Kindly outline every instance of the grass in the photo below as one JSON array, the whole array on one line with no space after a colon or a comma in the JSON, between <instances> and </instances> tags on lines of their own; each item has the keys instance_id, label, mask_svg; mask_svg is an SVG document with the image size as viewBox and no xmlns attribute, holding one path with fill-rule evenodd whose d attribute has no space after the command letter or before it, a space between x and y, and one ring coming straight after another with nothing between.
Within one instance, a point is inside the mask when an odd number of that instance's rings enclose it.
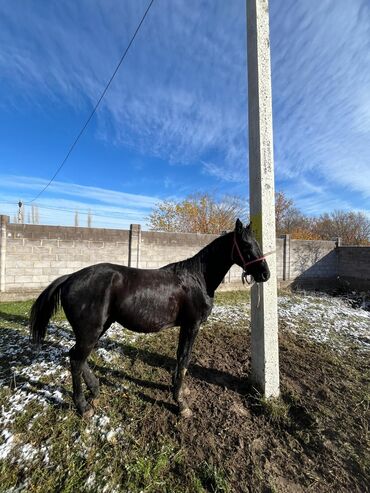
<instances>
[{"instance_id":1,"label":"grass","mask_svg":"<svg viewBox=\"0 0 370 493\"><path fill-rule=\"evenodd\" d=\"M94 353L89 363L101 381L101 397L94 417L88 423L76 415L70 396L71 384L66 353L73 341L65 325L63 312L59 312L54 320L59 328L48 332L48 343L37 358L29 350L27 321L32 302L0 303L0 362L2 367L0 393L0 426L14 437L8 444L6 434L0 432L0 492L11 492L13 488L33 493L60 492L230 493L236 491L286 491L282 478L289 482L290 490L340 491L353 482L353 491L360 491L370 468L368 447L370 397L368 371L363 354L352 348L344 356L327 345L311 342L281 331L282 396L277 399L266 399L243 384L249 365L247 334L248 312L243 304L239 321L235 310L225 323L222 317L205 325L194 350L194 365L189 377L193 397L194 417L189 421L178 420L170 391L170 369L174 363L178 334L176 330L133 339L123 330L118 337L113 331L103 343L103 350L113 358L110 362L103 351ZM216 306L225 308L249 301L249 291L217 293ZM310 329L308 324L303 323L300 334Z\"/></svg>"},{"instance_id":2,"label":"grass","mask_svg":"<svg viewBox=\"0 0 370 493\"><path fill-rule=\"evenodd\" d=\"M116 388L107 395L104 390L98 415L106 417L105 410L109 413L109 430L119 430L108 435L99 421L92 425L81 420L76 414L71 403L65 410L43 404L34 400L25 405L14 417L9 428L12 434L15 445L5 459L0 462L1 492L9 491L15 487L31 492L122 491L154 493L161 492L207 491L201 485L206 481L215 485L214 491L227 491L222 485L221 475L214 468L205 478L205 469L189 477L189 485L184 489L174 476L168 474L170 464L181 464L181 448L173 443L169 437L160 437L156 443L148 443L137 437L142 417L150 411L150 406L141 400L135 392L122 393L122 387L118 381ZM21 334L26 335L28 319L32 301L23 302L1 303L0 308L0 321L2 330L15 329ZM0 403L7 405L15 389L5 385L0 391ZM104 361L95 353L91 359L91 365L104 366ZM152 368L146 368L140 374L141 378L153 377ZM63 312L59 311L53 319L55 323L65 320ZM41 385L49 384L54 380L44 374L41 379ZM125 363L121 365L119 359L116 372L126 370ZM68 377L68 385L72 384Z\"/></svg>"},{"instance_id":3,"label":"grass","mask_svg":"<svg viewBox=\"0 0 370 493\"><path fill-rule=\"evenodd\" d=\"M288 403L284 401L282 397L274 398L267 398L260 396L258 400L258 404L261 408L262 411L273 424L278 426L282 425L287 426L290 422L290 414L289 416L290 407Z\"/></svg>"},{"instance_id":4,"label":"grass","mask_svg":"<svg viewBox=\"0 0 370 493\"><path fill-rule=\"evenodd\" d=\"M250 300L250 290L246 288L245 290L241 291L234 291L216 292L215 303L219 305L232 305L242 303L248 303Z\"/></svg>"}]
</instances>

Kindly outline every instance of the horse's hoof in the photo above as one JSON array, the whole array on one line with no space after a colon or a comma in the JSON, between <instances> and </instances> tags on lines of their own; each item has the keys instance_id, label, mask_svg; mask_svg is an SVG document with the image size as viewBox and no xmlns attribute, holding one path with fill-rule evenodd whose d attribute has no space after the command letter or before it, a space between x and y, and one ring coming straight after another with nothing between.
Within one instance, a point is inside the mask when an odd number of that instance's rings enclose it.
<instances>
[{"instance_id":1,"label":"horse's hoof","mask_svg":"<svg viewBox=\"0 0 370 493\"><path fill-rule=\"evenodd\" d=\"M183 418L187 419L191 417L193 413L192 412L190 409L191 408L185 408L180 411L180 416Z\"/></svg>"},{"instance_id":2,"label":"horse's hoof","mask_svg":"<svg viewBox=\"0 0 370 493\"><path fill-rule=\"evenodd\" d=\"M99 403L99 397L93 397L91 398L90 398L89 402L93 407L97 407Z\"/></svg>"},{"instance_id":3,"label":"horse's hoof","mask_svg":"<svg viewBox=\"0 0 370 493\"><path fill-rule=\"evenodd\" d=\"M90 419L94 414L94 410L92 406L89 406L82 414L82 418L85 419Z\"/></svg>"},{"instance_id":4,"label":"horse's hoof","mask_svg":"<svg viewBox=\"0 0 370 493\"><path fill-rule=\"evenodd\" d=\"M190 389L188 387L184 387L182 392L185 397L189 396L190 394Z\"/></svg>"}]
</instances>

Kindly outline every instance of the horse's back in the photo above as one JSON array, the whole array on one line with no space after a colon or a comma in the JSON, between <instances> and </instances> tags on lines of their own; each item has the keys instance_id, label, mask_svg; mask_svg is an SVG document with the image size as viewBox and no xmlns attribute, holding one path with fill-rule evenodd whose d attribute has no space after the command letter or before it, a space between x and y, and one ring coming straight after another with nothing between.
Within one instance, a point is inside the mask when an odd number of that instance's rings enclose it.
<instances>
[{"instance_id":1,"label":"horse's back","mask_svg":"<svg viewBox=\"0 0 370 493\"><path fill-rule=\"evenodd\" d=\"M156 332L164 328L171 327L179 324L181 311L186 295L179 279L174 273L166 271L154 269L132 269L128 268L121 271L120 276L115 280L112 291L114 301L112 307L115 319L127 328L141 332Z\"/></svg>"},{"instance_id":2,"label":"horse's back","mask_svg":"<svg viewBox=\"0 0 370 493\"><path fill-rule=\"evenodd\" d=\"M100 325L104 325L107 320L117 321L127 328L141 332L154 332L166 327L170 327L178 324L182 305L186 295L177 276L173 272L154 269L138 269L115 264L103 263L87 267L71 275L63 286L62 297L62 305L71 324L87 323Z\"/></svg>"}]
</instances>

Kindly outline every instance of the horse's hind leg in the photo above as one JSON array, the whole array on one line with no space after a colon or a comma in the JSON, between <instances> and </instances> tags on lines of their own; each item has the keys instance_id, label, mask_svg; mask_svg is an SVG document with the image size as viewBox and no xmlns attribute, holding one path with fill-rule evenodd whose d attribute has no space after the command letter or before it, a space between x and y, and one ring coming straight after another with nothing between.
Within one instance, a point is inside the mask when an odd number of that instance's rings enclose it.
<instances>
[{"instance_id":1,"label":"horse's hind leg","mask_svg":"<svg viewBox=\"0 0 370 493\"><path fill-rule=\"evenodd\" d=\"M97 401L99 394L99 380L94 374L88 364L86 360L82 369L82 375L85 382L91 394L91 399L90 401L93 405L97 403ZM110 327L112 323L112 319L108 318L103 325L103 329L98 337L97 341L95 343L94 348L98 347L98 342L105 333Z\"/></svg>"},{"instance_id":2,"label":"horse's hind leg","mask_svg":"<svg viewBox=\"0 0 370 493\"><path fill-rule=\"evenodd\" d=\"M82 376L85 382L85 383L91 394L91 402L93 405L96 404L99 394L99 380L94 374L90 368L86 360L82 367Z\"/></svg>"},{"instance_id":3,"label":"horse's hind leg","mask_svg":"<svg viewBox=\"0 0 370 493\"><path fill-rule=\"evenodd\" d=\"M82 346L77 342L75 346L69 352L71 368L73 388L73 399L79 413L84 417L89 418L94 414L92 406L88 404L83 393L82 382L82 375L84 370L84 366L89 355L94 345Z\"/></svg>"},{"instance_id":4,"label":"horse's hind leg","mask_svg":"<svg viewBox=\"0 0 370 493\"><path fill-rule=\"evenodd\" d=\"M174 398L178 403L180 415L184 417L190 417L192 413L185 397L188 393L188 390L184 383L185 376L187 371L193 345L199 329L199 325L198 323L191 326L182 326L180 329L179 343L177 353L177 364L174 377Z\"/></svg>"}]
</instances>

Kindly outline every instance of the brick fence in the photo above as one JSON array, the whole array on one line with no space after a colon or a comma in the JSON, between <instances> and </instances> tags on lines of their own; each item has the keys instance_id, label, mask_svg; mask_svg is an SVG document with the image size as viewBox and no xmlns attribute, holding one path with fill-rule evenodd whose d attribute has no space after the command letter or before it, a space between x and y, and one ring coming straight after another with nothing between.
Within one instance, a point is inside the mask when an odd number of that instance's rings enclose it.
<instances>
[{"instance_id":1,"label":"brick fence","mask_svg":"<svg viewBox=\"0 0 370 493\"><path fill-rule=\"evenodd\" d=\"M165 233L142 231L140 225L131 225L129 230L121 230L15 224L10 223L8 216L0 216L0 299L6 299L33 296L57 277L80 269L93 263L106 262L144 268L157 268L169 263L192 256L217 236L209 235L178 233ZM294 284L299 287L322 287L345 282L351 288L369 289L370 277L369 271L370 259L370 247L336 247L335 241L309 241L293 240L287 235L276 242L277 276L281 284ZM233 266L225 277L222 288L238 287L240 283L241 268Z\"/></svg>"}]
</instances>

